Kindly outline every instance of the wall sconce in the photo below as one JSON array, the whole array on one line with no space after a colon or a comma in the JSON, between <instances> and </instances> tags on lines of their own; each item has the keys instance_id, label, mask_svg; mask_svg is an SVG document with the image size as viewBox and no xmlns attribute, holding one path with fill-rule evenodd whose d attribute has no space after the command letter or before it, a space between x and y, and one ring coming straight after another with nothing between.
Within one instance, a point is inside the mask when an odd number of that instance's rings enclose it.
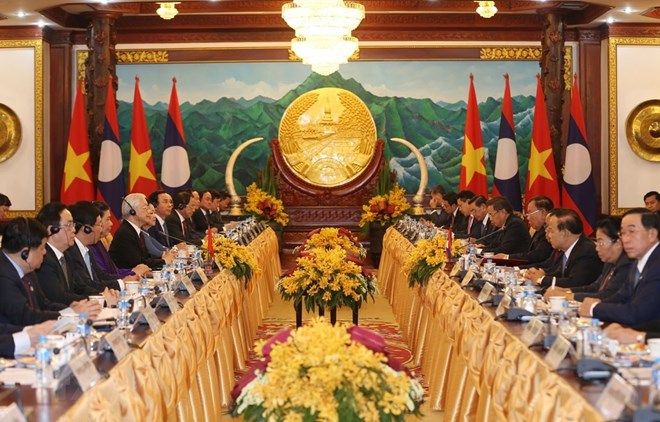
<instances>
[{"instance_id":1,"label":"wall sconce","mask_svg":"<svg viewBox=\"0 0 660 422\"><path fill-rule=\"evenodd\" d=\"M476 11L482 18L491 18L496 14L498 10L496 6L494 1L474 1L479 4L479 5Z\"/></svg>"},{"instance_id":2,"label":"wall sconce","mask_svg":"<svg viewBox=\"0 0 660 422\"><path fill-rule=\"evenodd\" d=\"M156 12L162 19L166 20L170 20L174 18L178 14L178 10L176 9L176 5L181 3L179 2L161 2L156 4L160 5Z\"/></svg>"}]
</instances>

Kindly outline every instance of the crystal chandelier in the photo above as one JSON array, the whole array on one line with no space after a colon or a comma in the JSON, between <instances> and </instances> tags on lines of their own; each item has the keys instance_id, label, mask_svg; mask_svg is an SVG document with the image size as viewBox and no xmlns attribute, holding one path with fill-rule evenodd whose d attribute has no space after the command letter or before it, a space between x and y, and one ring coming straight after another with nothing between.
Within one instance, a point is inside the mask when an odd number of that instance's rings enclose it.
<instances>
[{"instance_id":1,"label":"crystal chandelier","mask_svg":"<svg viewBox=\"0 0 660 422\"><path fill-rule=\"evenodd\" d=\"M476 11L481 17L486 18L491 18L496 14L498 10L496 6L494 1L474 1L479 4L479 5Z\"/></svg>"},{"instance_id":2,"label":"crystal chandelier","mask_svg":"<svg viewBox=\"0 0 660 422\"><path fill-rule=\"evenodd\" d=\"M176 9L176 5L181 3L179 2L162 2L158 3L159 7L156 12L162 19L166 20L170 20L174 18L178 14L178 10Z\"/></svg>"},{"instance_id":3,"label":"crystal chandelier","mask_svg":"<svg viewBox=\"0 0 660 422\"><path fill-rule=\"evenodd\" d=\"M311 65L313 71L322 75L328 75L338 70L340 64L346 63L351 56L358 50L358 39L352 36L351 32L360 24L365 15L364 6L358 3L340 0L295 0L282 6L282 17L289 26L295 30L295 35L291 43L291 49L306 64Z\"/></svg>"}]
</instances>

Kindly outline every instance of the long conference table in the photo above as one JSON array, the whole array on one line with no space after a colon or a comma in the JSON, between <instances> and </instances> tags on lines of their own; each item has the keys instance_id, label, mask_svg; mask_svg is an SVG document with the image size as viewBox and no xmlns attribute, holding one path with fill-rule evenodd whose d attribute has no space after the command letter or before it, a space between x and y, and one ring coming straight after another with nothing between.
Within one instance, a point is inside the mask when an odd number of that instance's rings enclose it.
<instances>
[{"instance_id":1,"label":"long conference table","mask_svg":"<svg viewBox=\"0 0 660 422\"><path fill-rule=\"evenodd\" d=\"M378 276L381 292L391 303L396 319L412 351L414 364L419 365L429 387L428 398L431 410L443 412L445 421L602 421L603 417L592 405L604 387L599 385L581 384L573 372L553 372L546 365L540 350L527 348L520 339L524 323L497 321L492 307L486 308L477 302L475 293L462 288L443 271L437 271L424 288L408 286L407 274L402 270L405 261L414 245L392 227L385 233L383 252Z\"/></svg>"},{"instance_id":2,"label":"long conference table","mask_svg":"<svg viewBox=\"0 0 660 422\"><path fill-rule=\"evenodd\" d=\"M231 402L230 393L234 384L234 369L244 369L258 325L266 314L273 299L274 285L280 274L280 262L276 235L269 227L248 245L254 253L262 271L252 280L247 288L227 270L222 271L204 285L192 296L176 296L184 306L174 314L159 312L158 317L166 321L156 333L133 333L128 340L138 342L139 346L118 363L113 358L99 357L96 363L107 367L108 376L83 394L47 392L40 397L36 389L23 387L23 405L30 408L29 420L94 421L156 421L173 420L196 421L217 421Z\"/></svg>"}]
</instances>

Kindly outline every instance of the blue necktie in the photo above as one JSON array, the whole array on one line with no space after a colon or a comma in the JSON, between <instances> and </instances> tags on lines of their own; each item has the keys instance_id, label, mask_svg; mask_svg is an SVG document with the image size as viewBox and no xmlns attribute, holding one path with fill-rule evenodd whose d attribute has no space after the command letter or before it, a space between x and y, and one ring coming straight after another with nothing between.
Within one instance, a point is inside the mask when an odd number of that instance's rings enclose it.
<instances>
[{"instance_id":1,"label":"blue necktie","mask_svg":"<svg viewBox=\"0 0 660 422\"><path fill-rule=\"evenodd\" d=\"M566 263L567 265L568 258L566 254L563 254L562 257L562 276L563 278L566 268Z\"/></svg>"},{"instance_id":2,"label":"blue necktie","mask_svg":"<svg viewBox=\"0 0 660 422\"><path fill-rule=\"evenodd\" d=\"M637 287L638 284L641 276L641 274L638 267L636 265L634 275L634 287Z\"/></svg>"}]
</instances>

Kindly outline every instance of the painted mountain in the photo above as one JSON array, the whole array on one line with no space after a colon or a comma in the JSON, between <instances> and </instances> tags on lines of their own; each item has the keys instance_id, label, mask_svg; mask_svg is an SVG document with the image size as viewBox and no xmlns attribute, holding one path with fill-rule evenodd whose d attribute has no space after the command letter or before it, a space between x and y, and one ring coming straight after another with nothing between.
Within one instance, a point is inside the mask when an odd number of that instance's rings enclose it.
<instances>
[{"instance_id":1,"label":"painted mountain","mask_svg":"<svg viewBox=\"0 0 660 422\"><path fill-rule=\"evenodd\" d=\"M379 138L386 140L386 153L392 169L397 171L399 182L409 192L415 192L419 182L419 168L413 155L404 146L387 141L394 137L407 139L419 148L425 157L429 172L429 187L439 184L456 191L459 180L466 106L463 101L451 104L424 99L393 97L380 97L372 94L354 79L344 79L338 71L328 77L313 73L301 84L278 100L260 97L249 100L244 99L222 98L215 102L205 100L196 104L184 103L180 105L191 164L194 188L224 187L224 171L230 154L244 141L254 137L270 140L277 137L279 123L284 112L294 99L305 92L324 87L336 87L351 91L366 103L375 121ZM513 98L513 103L522 187L525 182L534 107L534 96L518 96ZM501 100L489 98L479 106L486 156L489 186L492 182L500 117ZM266 141L249 147L239 157L234 174L237 191L244 194L246 186L255 180L257 171L264 168L271 150ZM157 174L160 174L167 109L167 105L162 103L152 105L144 104ZM119 101L118 112L124 162L128 165L132 103Z\"/></svg>"}]
</instances>

